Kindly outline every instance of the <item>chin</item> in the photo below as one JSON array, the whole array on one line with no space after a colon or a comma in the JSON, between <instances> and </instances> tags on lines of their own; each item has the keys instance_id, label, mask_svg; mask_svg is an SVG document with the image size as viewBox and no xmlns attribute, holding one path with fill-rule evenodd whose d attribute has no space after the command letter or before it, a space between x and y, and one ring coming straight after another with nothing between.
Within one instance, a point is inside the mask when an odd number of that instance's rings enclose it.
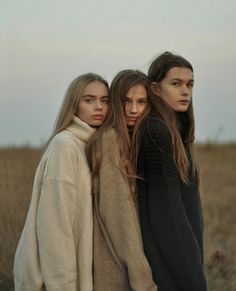
<instances>
[{"instance_id":1,"label":"chin","mask_svg":"<svg viewBox=\"0 0 236 291\"><path fill-rule=\"evenodd\" d=\"M183 108L178 108L174 111L179 112L187 112L188 108L189 107L181 107Z\"/></svg>"},{"instance_id":2,"label":"chin","mask_svg":"<svg viewBox=\"0 0 236 291\"><path fill-rule=\"evenodd\" d=\"M89 126L94 127L98 127L102 125L102 122L99 122L95 123L97 122L93 123L95 122L91 123L90 122Z\"/></svg>"},{"instance_id":3,"label":"chin","mask_svg":"<svg viewBox=\"0 0 236 291\"><path fill-rule=\"evenodd\" d=\"M134 127L135 125L135 123L127 123L127 126L130 127Z\"/></svg>"}]
</instances>

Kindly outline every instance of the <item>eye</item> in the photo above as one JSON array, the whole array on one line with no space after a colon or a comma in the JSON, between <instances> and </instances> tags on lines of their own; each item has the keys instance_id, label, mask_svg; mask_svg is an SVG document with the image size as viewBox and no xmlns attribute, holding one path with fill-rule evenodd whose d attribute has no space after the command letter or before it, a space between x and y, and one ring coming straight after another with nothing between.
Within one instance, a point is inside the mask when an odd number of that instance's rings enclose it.
<instances>
[{"instance_id":1,"label":"eye","mask_svg":"<svg viewBox=\"0 0 236 291\"><path fill-rule=\"evenodd\" d=\"M147 100L146 99L143 99L138 101L140 104L146 104L147 102Z\"/></svg>"},{"instance_id":2,"label":"eye","mask_svg":"<svg viewBox=\"0 0 236 291\"><path fill-rule=\"evenodd\" d=\"M125 99L125 103L128 104L132 103L132 99L131 101L130 99L126 97Z\"/></svg>"},{"instance_id":3,"label":"eye","mask_svg":"<svg viewBox=\"0 0 236 291\"><path fill-rule=\"evenodd\" d=\"M103 99L102 98L102 102L105 104L108 104L109 103L109 99L107 98Z\"/></svg>"},{"instance_id":4,"label":"eye","mask_svg":"<svg viewBox=\"0 0 236 291\"><path fill-rule=\"evenodd\" d=\"M190 83L188 83L187 86L189 88L193 88L194 83L192 82Z\"/></svg>"},{"instance_id":5,"label":"eye","mask_svg":"<svg viewBox=\"0 0 236 291\"><path fill-rule=\"evenodd\" d=\"M172 85L176 87L180 86L180 82L176 81L174 81L173 80Z\"/></svg>"},{"instance_id":6,"label":"eye","mask_svg":"<svg viewBox=\"0 0 236 291\"><path fill-rule=\"evenodd\" d=\"M93 102L93 98L87 97L83 99L85 100L84 101L87 103L92 103Z\"/></svg>"}]
</instances>

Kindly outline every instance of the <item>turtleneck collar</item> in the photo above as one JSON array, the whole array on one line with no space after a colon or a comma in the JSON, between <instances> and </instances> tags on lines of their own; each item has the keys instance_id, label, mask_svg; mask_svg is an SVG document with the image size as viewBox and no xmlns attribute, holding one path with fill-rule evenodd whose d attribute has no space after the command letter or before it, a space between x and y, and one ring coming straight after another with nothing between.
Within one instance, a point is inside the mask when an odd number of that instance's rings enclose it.
<instances>
[{"instance_id":1,"label":"turtleneck collar","mask_svg":"<svg viewBox=\"0 0 236 291\"><path fill-rule=\"evenodd\" d=\"M65 129L69 131L74 135L80 139L85 142L89 141L88 140L91 136L96 130L96 129L91 127L85 122L81 120L76 116L74 116L71 123L71 124Z\"/></svg>"}]
</instances>

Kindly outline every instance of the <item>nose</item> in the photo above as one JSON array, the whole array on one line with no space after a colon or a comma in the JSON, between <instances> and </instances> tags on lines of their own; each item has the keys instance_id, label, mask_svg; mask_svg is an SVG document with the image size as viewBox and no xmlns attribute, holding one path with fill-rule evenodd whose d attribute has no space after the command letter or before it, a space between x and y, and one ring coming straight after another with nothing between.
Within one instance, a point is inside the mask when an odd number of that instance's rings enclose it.
<instances>
[{"instance_id":1,"label":"nose","mask_svg":"<svg viewBox=\"0 0 236 291\"><path fill-rule=\"evenodd\" d=\"M182 95L187 96L190 94L191 88L190 90L186 84L183 84L182 86L182 90L181 91Z\"/></svg>"},{"instance_id":2,"label":"nose","mask_svg":"<svg viewBox=\"0 0 236 291\"><path fill-rule=\"evenodd\" d=\"M136 102L133 102L129 104L129 112L134 114L137 113L137 106Z\"/></svg>"},{"instance_id":3,"label":"nose","mask_svg":"<svg viewBox=\"0 0 236 291\"><path fill-rule=\"evenodd\" d=\"M95 110L102 110L103 108L102 104L98 99L95 103L95 107L94 105Z\"/></svg>"}]
</instances>

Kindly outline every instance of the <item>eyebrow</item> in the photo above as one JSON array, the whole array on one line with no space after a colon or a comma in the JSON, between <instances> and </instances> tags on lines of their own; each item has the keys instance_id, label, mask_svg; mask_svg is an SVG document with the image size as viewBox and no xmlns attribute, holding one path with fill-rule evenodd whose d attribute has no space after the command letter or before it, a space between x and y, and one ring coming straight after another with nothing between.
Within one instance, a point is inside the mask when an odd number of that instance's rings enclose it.
<instances>
[{"instance_id":1,"label":"eyebrow","mask_svg":"<svg viewBox=\"0 0 236 291\"><path fill-rule=\"evenodd\" d=\"M173 78L169 81L178 81L183 82L183 79L175 78ZM194 79L191 79L186 82L194 82Z\"/></svg>"},{"instance_id":2,"label":"eyebrow","mask_svg":"<svg viewBox=\"0 0 236 291\"><path fill-rule=\"evenodd\" d=\"M138 100L143 99L147 99L147 96L142 97L138 98ZM131 98L126 96L126 99L131 100L133 99Z\"/></svg>"},{"instance_id":3,"label":"eyebrow","mask_svg":"<svg viewBox=\"0 0 236 291\"><path fill-rule=\"evenodd\" d=\"M96 95L89 94L81 96L84 98L87 97L96 98ZM101 97L103 98L109 98L109 96L107 95L103 96Z\"/></svg>"}]
</instances>

